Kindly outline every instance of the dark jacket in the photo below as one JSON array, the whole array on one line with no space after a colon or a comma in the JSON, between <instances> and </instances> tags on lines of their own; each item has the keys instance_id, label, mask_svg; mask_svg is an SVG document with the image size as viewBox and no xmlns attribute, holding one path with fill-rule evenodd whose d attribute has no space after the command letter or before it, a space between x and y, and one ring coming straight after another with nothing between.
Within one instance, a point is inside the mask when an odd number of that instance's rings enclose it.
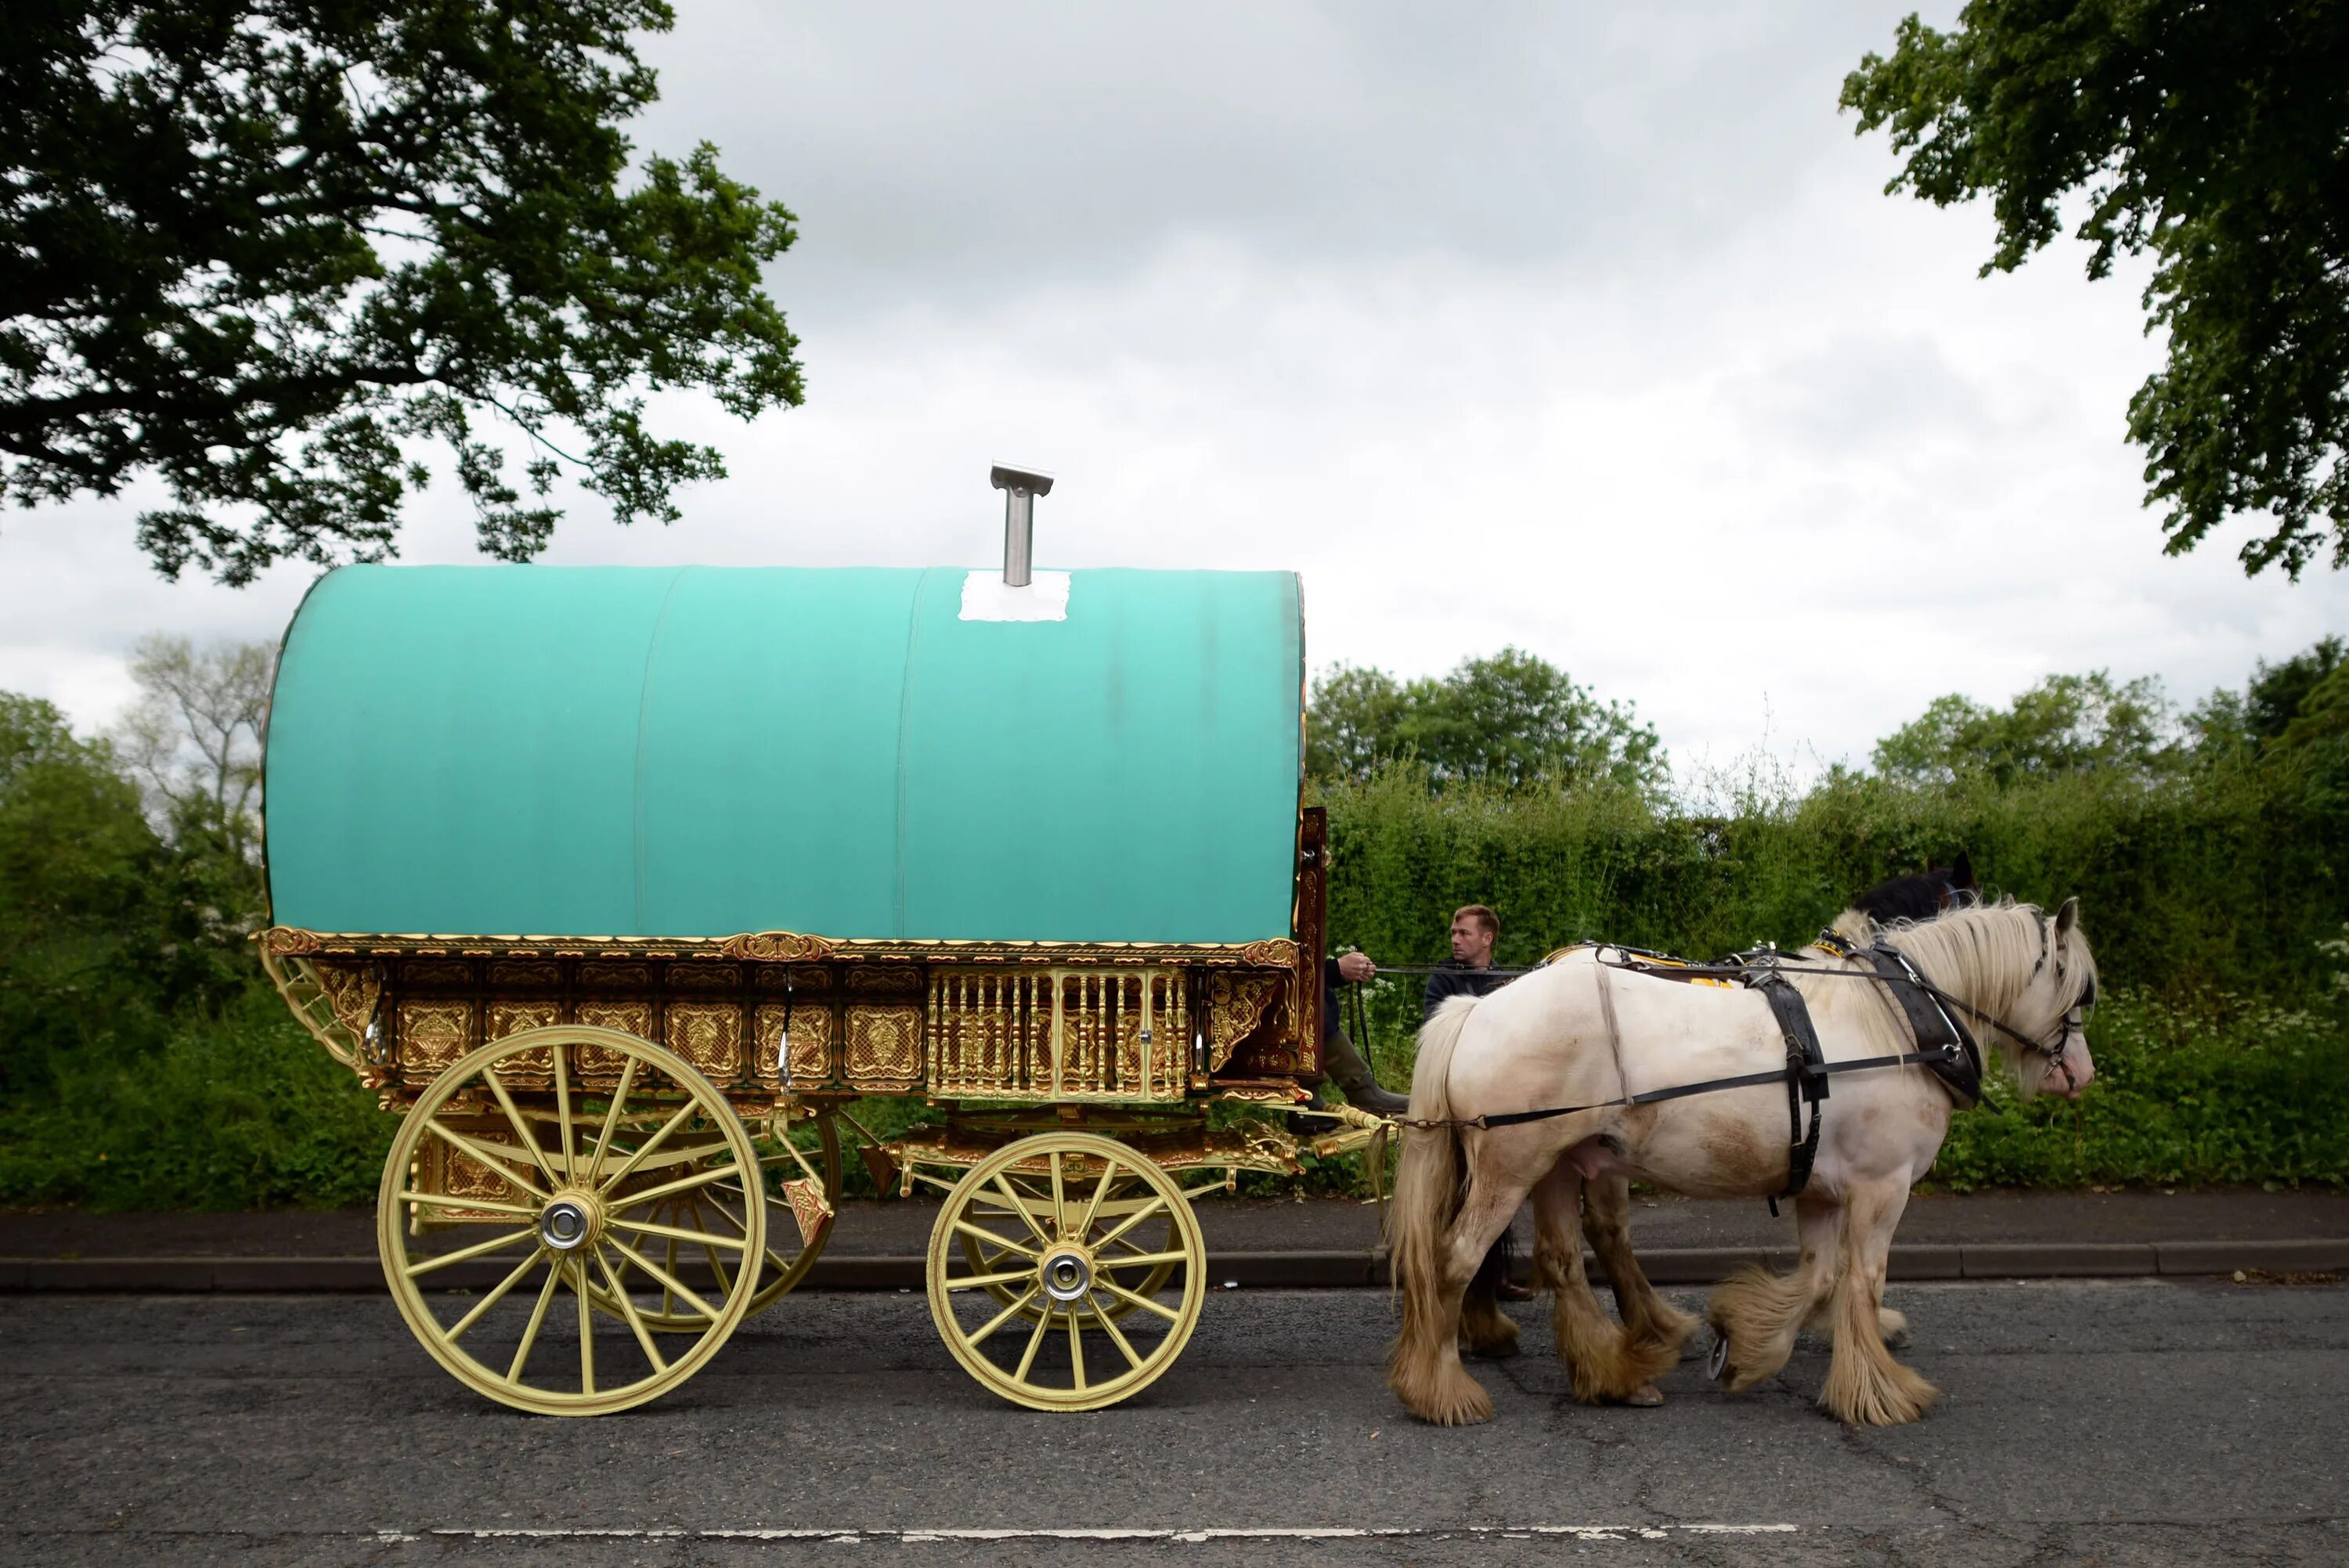
<instances>
[{"instance_id":1,"label":"dark jacket","mask_svg":"<svg viewBox=\"0 0 2349 1568\"><path fill-rule=\"evenodd\" d=\"M1426 978L1423 1000L1423 1022L1430 1020L1444 1001L1456 995L1485 995L1506 985L1512 976L1488 968L1474 968L1456 959L1447 959Z\"/></svg>"}]
</instances>

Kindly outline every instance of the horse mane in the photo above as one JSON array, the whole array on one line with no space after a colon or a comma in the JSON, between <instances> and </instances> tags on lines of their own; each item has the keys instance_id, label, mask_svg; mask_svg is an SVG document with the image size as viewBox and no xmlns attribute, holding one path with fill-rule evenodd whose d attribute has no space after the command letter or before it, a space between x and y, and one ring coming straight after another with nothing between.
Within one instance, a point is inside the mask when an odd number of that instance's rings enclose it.
<instances>
[{"instance_id":1,"label":"horse mane","mask_svg":"<svg viewBox=\"0 0 2349 1568\"><path fill-rule=\"evenodd\" d=\"M1954 908L1934 916L1878 923L1857 909L1847 909L1833 922L1833 929L1858 945L1889 943L1909 958L1930 983L1960 995L1987 1013L2005 1016L2029 986L2044 956L2051 957L2064 974L2095 977L2094 960L2076 920L2068 932L2054 933L2051 917L2039 907L2007 897L1993 903ZM2011 1057L2014 1043L2001 1037L1995 1042Z\"/></svg>"}]
</instances>

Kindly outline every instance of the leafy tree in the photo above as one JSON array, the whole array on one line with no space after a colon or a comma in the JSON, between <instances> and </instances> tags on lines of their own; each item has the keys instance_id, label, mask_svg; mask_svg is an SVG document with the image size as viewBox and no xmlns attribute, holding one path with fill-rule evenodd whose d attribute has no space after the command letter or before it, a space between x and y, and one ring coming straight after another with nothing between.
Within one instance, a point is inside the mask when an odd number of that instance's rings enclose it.
<instances>
[{"instance_id":1,"label":"leafy tree","mask_svg":"<svg viewBox=\"0 0 2349 1568\"><path fill-rule=\"evenodd\" d=\"M1930 783L1981 777L2002 788L2030 779L2093 772L2150 777L2172 769L2178 758L2175 745L2165 739L2170 713L2157 679L2148 676L2116 685L2105 671L2049 676L2021 695L2004 710L1990 708L1957 694L1933 699L1923 715L1878 743L1873 758L1879 774L1906 783Z\"/></svg>"},{"instance_id":2,"label":"leafy tree","mask_svg":"<svg viewBox=\"0 0 2349 1568\"><path fill-rule=\"evenodd\" d=\"M1381 670L1339 665L1314 685L1308 763L1318 778L1364 779L1382 760L1413 754L1426 763L1435 779L1479 779L1514 785L1547 776L1570 784L1601 778L1638 788L1654 788L1662 782L1666 764L1657 736L1628 706L1601 702L1547 661L1509 646L1493 656L1466 659L1447 676L1400 684Z\"/></svg>"},{"instance_id":3,"label":"leafy tree","mask_svg":"<svg viewBox=\"0 0 2349 1568\"><path fill-rule=\"evenodd\" d=\"M2189 552L2230 515L2263 515L2266 529L2240 552L2248 574L2277 563L2294 578L2330 536L2333 566L2349 565L2349 8L2330 0L2226 4L2199 0L1971 0L1948 33L1907 17L1889 57L1868 54L1841 90L1863 133L1886 127L1906 163L1889 185L1940 205L1988 195L1998 223L1998 244L1982 271L2012 271L2055 237L2073 197L2092 279L2107 276L2116 254L2152 253L2157 266L2144 297L2148 328L2167 334L2167 362L2136 393L2129 407L2129 438L2147 450L2147 504L2161 504L2169 553Z\"/></svg>"},{"instance_id":4,"label":"leafy tree","mask_svg":"<svg viewBox=\"0 0 2349 1568\"><path fill-rule=\"evenodd\" d=\"M116 771L109 748L76 739L57 708L45 701L0 691L0 1099L47 1082L50 1063L78 1051L134 1049L157 1037L162 981L154 884L165 869L166 852L141 812L138 790Z\"/></svg>"},{"instance_id":5,"label":"leafy tree","mask_svg":"<svg viewBox=\"0 0 2349 1568\"><path fill-rule=\"evenodd\" d=\"M400 505L429 475L418 451L444 446L490 554L522 561L542 551L561 514L547 498L567 470L621 520L676 518L678 486L724 473L717 449L655 435L644 419L648 392L698 387L740 418L802 400L795 340L760 283L760 268L793 242L792 214L724 175L708 143L680 160L653 155L623 190L633 150L619 126L656 98L656 76L634 54L634 35L672 26L665 0L13 0L0 18L0 491L24 505L118 493L142 473L160 477L176 503L141 516L140 542L166 577L194 562L237 584L285 556L326 562L392 554ZM489 420L528 446L522 492Z\"/></svg>"}]
</instances>

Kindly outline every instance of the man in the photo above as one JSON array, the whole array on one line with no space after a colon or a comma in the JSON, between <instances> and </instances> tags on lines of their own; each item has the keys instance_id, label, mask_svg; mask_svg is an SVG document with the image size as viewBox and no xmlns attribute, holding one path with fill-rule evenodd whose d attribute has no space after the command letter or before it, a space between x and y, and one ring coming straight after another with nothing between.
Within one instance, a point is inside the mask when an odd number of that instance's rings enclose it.
<instances>
[{"instance_id":1,"label":"man","mask_svg":"<svg viewBox=\"0 0 2349 1568\"><path fill-rule=\"evenodd\" d=\"M1486 905L1470 904L1456 910L1450 929L1452 957L1427 976L1423 997L1423 1022L1432 1018L1445 1000L1457 995L1485 996L1507 983L1509 977L1493 973L1493 954L1498 933L1497 914ZM1511 1233L1504 1229L1480 1267L1477 1286L1490 1288L1500 1300L1529 1300L1536 1293L1509 1279L1512 1247Z\"/></svg>"},{"instance_id":2,"label":"man","mask_svg":"<svg viewBox=\"0 0 2349 1568\"><path fill-rule=\"evenodd\" d=\"M1408 1110L1408 1097L1385 1090L1378 1085L1367 1059L1344 1031L1340 1022L1338 986L1340 982L1362 984L1375 978L1376 965L1364 953L1350 952L1325 961L1322 1018L1322 1058L1328 1073L1345 1093L1349 1104L1381 1116L1401 1116Z\"/></svg>"}]
</instances>

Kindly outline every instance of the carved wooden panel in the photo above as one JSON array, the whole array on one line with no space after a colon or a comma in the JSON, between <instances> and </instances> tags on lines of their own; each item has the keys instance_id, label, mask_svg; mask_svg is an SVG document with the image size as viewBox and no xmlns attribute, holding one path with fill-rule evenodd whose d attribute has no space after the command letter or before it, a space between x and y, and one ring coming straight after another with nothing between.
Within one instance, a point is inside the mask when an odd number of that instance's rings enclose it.
<instances>
[{"instance_id":1,"label":"carved wooden panel","mask_svg":"<svg viewBox=\"0 0 2349 1568\"><path fill-rule=\"evenodd\" d=\"M740 965L732 964L680 963L669 965L665 981L671 990L701 994L736 990L743 984Z\"/></svg>"},{"instance_id":2,"label":"carved wooden panel","mask_svg":"<svg viewBox=\"0 0 2349 1568\"><path fill-rule=\"evenodd\" d=\"M491 962L487 966L487 985L492 991L510 989L556 989L562 985L562 966L556 962L545 960L504 960Z\"/></svg>"},{"instance_id":3,"label":"carved wooden panel","mask_svg":"<svg viewBox=\"0 0 2349 1568\"><path fill-rule=\"evenodd\" d=\"M409 1078L419 1079L438 1073L467 1052L473 1043L473 1010L471 1003L460 1000L408 999L399 1003L397 1015L398 1059Z\"/></svg>"},{"instance_id":4,"label":"carved wooden panel","mask_svg":"<svg viewBox=\"0 0 2349 1568\"><path fill-rule=\"evenodd\" d=\"M671 1003L665 1010L665 1043L707 1076L723 1084L742 1074L742 1015L740 1007L730 1003Z\"/></svg>"},{"instance_id":5,"label":"carved wooden panel","mask_svg":"<svg viewBox=\"0 0 2349 1568\"><path fill-rule=\"evenodd\" d=\"M621 961L592 961L580 964L577 969L577 982L582 989L600 991L649 991L652 985L652 969L648 963Z\"/></svg>"},{"instance_id":6,"label":"carved wooden panel","mask_svg":"<svg viewBox=\"0 0 2349 1568\"><path fill-rule=\"evenodd\" d=\"M779 1003L761 1004L755 1011L756 1074L763 1082L780 1083L778 1055L788 1014L791 1032L790 1077L792 1083L802 1088L830 1081L835 1071L835 1047L833 1013L827 1005L799 1003L789 1008Z\"/></svg>"},{"instance_id":7,"label":"carved wooden panel","mask_svg":"<svg viewBox=\"0 0 2349 1568\"><path fill-rule=\"evenodd\" d=\"M399 984L404 988L470 988L473 982L473 966L469 961L443 959L411 959L399 965Z\"/></svg>"},{"instance_id":8,"label":"carved wooden panel","mask_svg":"<svg viewBox=\"0 0 2349 1568\"><path fill-rule=\"evenodd\" d=\"M921 1007L917 1003L901 1004L854 1004L848 1010L845 1060L847 1076L853 1087L867 1090L905 1090L918 1086L921 1073Z\"/></svg>"}]
</instances>

